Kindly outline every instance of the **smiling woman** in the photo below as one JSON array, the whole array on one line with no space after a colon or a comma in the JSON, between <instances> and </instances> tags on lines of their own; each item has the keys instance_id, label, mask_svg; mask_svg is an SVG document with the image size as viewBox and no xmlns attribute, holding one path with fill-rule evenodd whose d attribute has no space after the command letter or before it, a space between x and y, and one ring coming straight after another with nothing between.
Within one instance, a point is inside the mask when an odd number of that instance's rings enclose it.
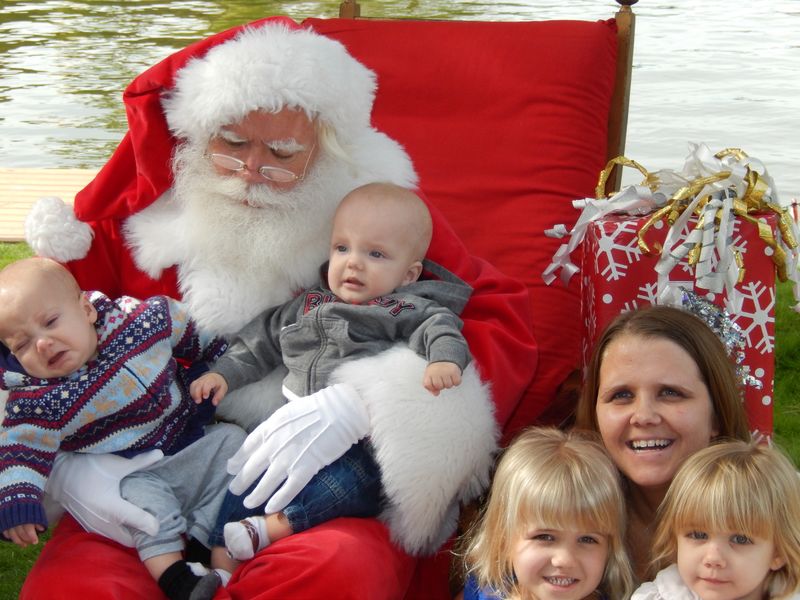
<instances>
[{"instance_id":1,"label":"smiling woman","mask_svg":"<svg viewBox=\"0 0 800 600\"><path fill-rule=\"evenodd\" d=\"M620 470L657 504L663 495L680 463L688 456L707 445L718 432L708 389L693 358L676 343L666 339L649 339L636 334L626 334L618 337L607 346L600 370L596 410L599 429L608 452ZM641 357L649 354L659 359L643 363Z\"/></svg>"},{"instance_id":2,"label":"smiling woman","mask_svg":"<svg viewBox=\"0 0 800 600\"><path fill-rule=\"evenodd\" d=\"M598 340L588 367L585 383L576 413L576 427L599 432L606 448L626 482L626 498L629 523L627 535L628 549L637 575L644 578L649 558L649 548L656 511L680 465L687 457L707 446L717 437L732 438L747 441L750 437L733 362L729 359L723 344L703 321L686 311L668 306L656 306L624 313L611 323Z\"/></svg>"}]
</instances>

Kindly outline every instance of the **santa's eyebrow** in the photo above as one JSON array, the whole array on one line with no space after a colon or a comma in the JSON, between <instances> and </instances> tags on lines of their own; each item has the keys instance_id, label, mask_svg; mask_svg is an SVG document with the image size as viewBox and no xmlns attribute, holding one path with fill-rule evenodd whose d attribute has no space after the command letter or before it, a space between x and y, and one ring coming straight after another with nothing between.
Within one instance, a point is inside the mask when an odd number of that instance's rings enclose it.
<instances>
[{"instance_id":1,"label":"santa's eyebrow","mask_svg":"<svg viewBox=\"0 0 800 600\"><path fill-rule=\"evenodd\" d=\"M300 143L294 138L287 138L289 139L277 140L264 140L263 143L269 148L274 151L289 153L293 154L305 151L306 147L305 145Z\"/></svg>"},{"instance_id":2,"label":"santa's eyebrow","mask_svg":"<svg viewBox=\"0 0 800 600\"><path fill-rule=\"evenodd\" d=\"M231 142L237 143L246 142L247 140L243 138L236 133L230 130L226 129L221 129L217 135L226 141Z\"/></svg>"},{"instance_id":3,"label":"santa's eyebrow","mask_svg":"<svg viewBox=\"0 0 800 600\"><path fill-rule=\"evenodd\" d=\"M287 139L260 140L266 147L273 151L289 154L297 154L306 150L307 146L298 142L295 138L285 138ZM232 143L246 143L252 141L232 131L224 128L219 131L218 136L227 142Z\"/></svg>"}]
</instances>

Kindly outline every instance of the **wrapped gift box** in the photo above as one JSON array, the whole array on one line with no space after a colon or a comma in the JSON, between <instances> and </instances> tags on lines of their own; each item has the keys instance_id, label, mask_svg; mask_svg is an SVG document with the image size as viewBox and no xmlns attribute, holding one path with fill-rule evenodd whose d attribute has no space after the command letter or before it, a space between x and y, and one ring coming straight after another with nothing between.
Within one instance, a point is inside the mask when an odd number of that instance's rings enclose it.
<instances>
[{"instance_id":1,"label":"wrapped gift box","mask_svg":"<svg viewBox=\"0 0 800 600\"><path fill-rule=\"evenodd\" d=\"M591 349L600 332L619 312L655 303L658 296L656 266L667 229L664 221L657 221L646 233L644 240L653 253L646 254L639 248L637 234L650 216L609 215L590 223L583 242L583 257L580 271L582 304L582 339L583 365L587 363ZM772 259L772 250L759 236L757 227L739 218L734 225L732 244L741 254L745 275L735 287L741 303L736 312L731 312L734 321L744 332L746 339L744 364L752 375L762 382L761 390L749 385L745 389L745 404L752 432L771 438L773 421L775 265ZM725 306L726 292L714 294L696 286L693 267L684 259L671 270L667 287L682 286L704 296L719 306ZM769 225L776 234L778 217L774 212L752 215ZM687 231L697 223L694 217L687 225Z\"/></svg>"}]
</instances>

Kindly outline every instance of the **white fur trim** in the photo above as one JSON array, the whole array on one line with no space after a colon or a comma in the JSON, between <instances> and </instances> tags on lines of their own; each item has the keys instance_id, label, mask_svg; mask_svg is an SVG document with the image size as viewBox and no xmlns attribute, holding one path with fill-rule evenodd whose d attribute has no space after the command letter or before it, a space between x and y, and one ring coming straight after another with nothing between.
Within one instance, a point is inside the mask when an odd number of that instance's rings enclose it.
<instances>
[{"instance_id":1,"label":"white fur trim","mask_svg":"<svg viewBox=\"0 0 800 600\"><path fill-rule=\"evenodd\" d=\"M63 262L84 258L88 252L93 238L93 231L89 225L77 219L72 208L57 197L42 197L33 206L25 220L25 233L26 241L37 255Z\"/></svg>"},{"instance_id":2,"label":"white fur trim","mask_svg":"<svg viewBox=\"0 0 800 600\"><path fill-rule=\"evenodd\" d=\"M399 345L376 356L345 363L333 373L331 383L347 382L357 389L367 406L371 422L370 438L382 471L382 482L389 502L381 517L388 525L395 541L411 554L433 553L455 530L459 503L473 499L487 486L499 434L488 387L481 382L473 363L465 371L461 385L434 396L421 386L426 362L405 346Z\"/></svg>"},{"instance_id":3,"label":"white fur trim","mask_svg":"<svg viewBox=\"0 0 800 600\"><path fill-rule=\"evenodd\" d=\"M186 247L185 237L186 225L181 208L172 199L169 189L150 205L129 217L125 222L123 228L126 241L138 268L154 279L158 279L164 269L187 261L190 257Z\"/></svg>"},{"instance_id":4,"label":"white fur trim","mask_svg":"<svg viewBox=\"0 0 800 600\"><path fill-rule=\"evenodd\" d=\"M306 29L291 30L283 24L267 24L257 28L247 28L231 40L214 47L204 57L193 59L177 73L174 88L165 95L162 102L170 129L178 137L204 143L224 125L236 122L252 111L258 109L275 112L287 107L303 109L309 116L319 115L322 120L332 125L341 141L346 141L348 136L369 126L371 109L376 86L374 73L350 56L342 44Z\"/></svg>"}]
</instances>

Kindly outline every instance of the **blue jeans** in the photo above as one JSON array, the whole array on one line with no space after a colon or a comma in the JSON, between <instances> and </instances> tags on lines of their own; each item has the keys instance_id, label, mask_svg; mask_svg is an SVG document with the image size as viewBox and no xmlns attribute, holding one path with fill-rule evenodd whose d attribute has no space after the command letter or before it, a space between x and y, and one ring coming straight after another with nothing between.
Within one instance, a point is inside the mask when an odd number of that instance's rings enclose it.
<instances>
[{"instance_id":1,"label":"blue jeans","mask_svg":"<svg viewBox=\"0 0 800 600\"><path fill-rule=\"evenodd\" d=\"M282 511L295 534L338 517L374 517L380 512L383 498L379 467L368 443L363 440L353 446L337 460L320 470ZM209 539L210 546L224 546L223 528L226 523L243 519L249 516L264 515L265 503L253 509L245 508L242 500L257 486L258 480L240 497L227 491Z\"/></svg>"}]
</instances>

